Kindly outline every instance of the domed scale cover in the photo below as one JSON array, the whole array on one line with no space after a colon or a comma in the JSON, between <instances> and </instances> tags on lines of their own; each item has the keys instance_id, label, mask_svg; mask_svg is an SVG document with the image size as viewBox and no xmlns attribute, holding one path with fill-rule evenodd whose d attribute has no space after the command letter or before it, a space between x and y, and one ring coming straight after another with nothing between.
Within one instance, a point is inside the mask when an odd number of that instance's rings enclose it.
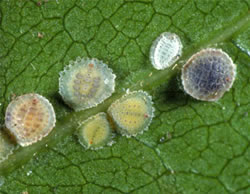
<instances>
[{"instance_id":1,"label":"domed scale cover","mask_svg":"<svg viewBox=\"0 0 250 194\"><path fill-rule=\"evenodd\" d=\"M93 116L84 121L79 128L78 128L76 133L79 139L80 144L84 146L86 149L90 149L94 150L103 148L106 145L111 145L115 142L111 140L114 136L110 125L107 119L107 117L106 113L102 112L95 115Z\"/></svg>"},{"instance_id":2,"label":"domed scale cover","mask_svg":"<svg viewBox=\"0 0 250 194\"><path fill-rule=\"evenodd\" d=\"M216 101L220 99L226 91L229 91L233 84L236 76L236 67L229 55L220 49L207 48L200 51L192 56L182 68L182 83L185 91L194 98L205 101Z\"/></svg>"},{"instance_id":3,"label":"domed scale cover","mask_svg":"<svg viewBox=\"0 0 250 194\"><path fill-rule=\"evenodd\" d=\"M26 94L18 97L12 101L8 106L6 111L5 120L5 124L7 128L21 146L27 146L32 144L40 140L44 137L48 135L54 127L56 122L56 118L55 113L53 107L48 100L44 97L38 94L30 93L31 94Z\"/></svg>"},{"instance_id":4,"label":"domed scale cover","mask_svg":"<svg viewBox=\"0 0 250 194\"><path fill-rule=\"evenodd\" d=\"M146 92L139 90L141 91L138 91L130 92L126 94L121 98L116 101L109 107L108 112L116 126L119 133L128 137L143 133L143 131L147 130L154 116L154 111L152 99Z\"/></svg>"},{"instance_id":5,"label":"domed scale cover","mask_svg":"<svg viewBox=\"0 0 250 194\"><path fill-rule=\"evenodd\" d=\"M97 59L79 58L78 59L65 68L64 71L60 72L59 85L59 92L62 97L66 103L76 111L84 110L96 106L102 102L106 99L111 96L115 89L115 80L116 76L113 74L111 69L105 64Z\"/></svg>"}]
</instances>

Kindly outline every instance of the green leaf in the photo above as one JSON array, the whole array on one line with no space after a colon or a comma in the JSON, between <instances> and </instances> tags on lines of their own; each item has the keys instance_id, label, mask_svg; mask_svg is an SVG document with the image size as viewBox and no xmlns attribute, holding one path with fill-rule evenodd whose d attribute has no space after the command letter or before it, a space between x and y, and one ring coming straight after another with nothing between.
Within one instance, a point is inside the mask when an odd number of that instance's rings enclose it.
<instances>
[{"instance_id":1,"label":"green leaf","mask_svg":"<svg viewBox=\"0 0 250 194\"><path fill-rule=\"evenodd\" d=\"M57 125L50 135L40 142L25 148L18 147L10 157L0 164L0 193L71 193L196 193L234 193L243 194L249 192L250 134L250 77L250 0L180 0L176 1L166 0L43 0L36 1L16 0L1 0L0 5L0 94L1 111L0 120L4 125L4 112L13 95L35 92L47 97L55 107L57 118ZM117 135L114 146L95 151L85 151L73 133L79 122L101 111L106 111L111 103L125 93L127 87L131 90L144 89L151 94L155 103L156 115L149 130L142 135L129 139ZM58 93L58 73L72 60L78 56L85 57L95 57L107 63L117 75L117 85L115 94L99 106L85 111L75 113L64 104ZM208 47L220 47L229 54L237 65L237 77L232 89L224 95L222 99L215 103L197 101L188 96L182 91L179 77L181 67L190 56L200 49ZM153 40L163 31L172 31L180 36L184 46L183 54L176 67L161 71L153 70L149 60L149 50Z\"/></svg>"}]
</instances>

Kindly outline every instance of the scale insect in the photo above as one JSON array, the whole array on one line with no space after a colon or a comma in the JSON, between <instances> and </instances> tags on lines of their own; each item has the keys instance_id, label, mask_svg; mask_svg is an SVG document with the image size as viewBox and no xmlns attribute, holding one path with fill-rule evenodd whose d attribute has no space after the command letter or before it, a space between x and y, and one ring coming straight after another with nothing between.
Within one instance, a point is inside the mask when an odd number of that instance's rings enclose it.
<instances>
[{"instance_id":1,"label":"scale insect","mask_svg":"<svg viewBox=\"0 0 250 194\"><path fill-rule=\"evenodd\" d=\"M182 54L182 47L183 47L180 39L179 36L173 33L168 32L164 32L157 38L156 39L153 43L150 50L150 59L152 64L154 68L158 70L162 70L171 66L177 61Z\"/></svg>"},{"instance_id":2,"label":"scale insect","mask_svg":"<svg viewBox=\"0 0 250 194\"><path fill-rule=\"evenodd\" d=\"M115 89L115 79L116 77L108 66L101 61L94 59L82 58L78 58L76 61L72 62L69 66L65 67L64 71L60 72L59 85L59 92L62 97L66 103L76 111L84 110L89 108L94 107L101 103L106 99L111 96Z\"/></svg>"},{"instance_id":3,"label":"scale insect","mask_svg":"<svg viewBox=\"0 0 250 194\"><path fill-rule=\"evenodd\" d=\"M185 92L192 96L194 98L199 100L208 101L217 101L223 96L226 91L229 91L233 84L236 76L236 66L233 62L229 55L220 49L208 48L200 51L192 56L183 67L181 76L182 82Z\"/></svg>"},{"instance_id":4,"label":"scale insect","mask_svg":"<svg viewBox=\"0 0 250 194\"><path fill-rule=\"evenodd\" d=\"M111 140L114 136L113 132L112 134L112 129L107 119L107 117L106 113L102 112L89 118L81 124L76 133L78 137L80 144L84 146L86 149L90 149L94 150L103 148L106 145L111 145L115 142Z\"/></svg>"},{"instance_id":5,"label":"scale insect","mask_svg":"<svg viewBox=\"0 0 250 194\"><path fill-rule=\"evenodd\" d=\"M26 94L18 97L11 101L6 110L5 121L6 128L9 130L10 134L14 136L18 144L22 146L27 146L37 142L49 134L54 127L56 122L56 118L55 113L53 107L48 100L44 97L38 94L30 93L31 94Z\"/></svg>"},{"instance_id":6,"label":"scale insect","mask_svg":"<svg viewBox=\"0 0 250 194\"><path fill-rule=\"evenodd\" d=\"M7 159L9 155L11 155L12 154L15 147L15 146L4 132L5 131L0 131L0 162L1 162Z\"/></svg>"},{"instance_id":7,"label":"scale insect","mask_svg":"<svg viewBox=\"0 0 250 194\"><path fill-rule=\"evenodd\" d=\"M139 133L143 133L143 131L147 130L154 116L154 111L152 99L146 92L140 90L140 91L129 92L119 99L112 104L111 105L108 110L108 114L110 115L114 122L118 132L122 135L124 135L128 137L132 136L136 136Z\"/></svg>"}]
</instances>

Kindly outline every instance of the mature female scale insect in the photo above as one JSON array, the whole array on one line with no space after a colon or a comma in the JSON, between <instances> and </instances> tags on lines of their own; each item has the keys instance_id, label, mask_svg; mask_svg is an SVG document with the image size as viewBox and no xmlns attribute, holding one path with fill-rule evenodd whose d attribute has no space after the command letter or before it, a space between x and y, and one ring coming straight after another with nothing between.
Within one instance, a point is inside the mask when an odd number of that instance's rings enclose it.
<instances>
[{"instance_id":1,"label":"mature female scale insect","mask_svg":"<svg viewBox=\"0 0 250 194\"><path fill-rule=\"evenodd\" d=\"M82 110L97 106L99 104L109 97L114 92L115 86L115 76L110 68L105 64L103 62L96 59L82 59L78 58L78 59L64 69L64 71L60 72L59 85L59 92L62 97L66 103L70 106L76 111Z\"/></svg>"},{"instance_id":2,"label":"mature female scale insect","mask_svg":"<svg viewBox=\"0 0 250 194\"><path fill-rule=\"evenodd\" d=\"M193 97L199 100L208 101L216 101L220 99L226 91L228 91L232 86L236 76L236 66L228 55L220 49L207 48L209 49L204 49L197 53L192 56L182 68L182 82L185 92L186 92Z\"/></svg>"},{"instance_id":3,"label":"mature female scale insect","mask_svg":"<svg viewBox=\"0 0 250 194\"><path fill-rule=\"evenodd\" d=\"M40 95L33 93L29 93L31 94L26 94L18 97L11 102L8 106L6 111L5 120L5 124L10 133L14 136L17 142L22 146L27 146L32 144L40 140L44 137L48 135L55 125L56 120L55 113L53 107L48 100L44 97Z\"/></svg>"},{"instance_id":4,"label":"mature female scale insect","mask_svg":"<svg viewBox=\"0 0 250 194\"><path fill-rule=\"evenodd\" d=\"M128 137L132 136L136 136L139 133L143 133L144 130L147 130L151 122L154 115L154 109L152 105L152 98L146 92L142 91L135 91L129 93L125 95L120 99L119 99L112 104L111 105L108 110L109 115L111 116L116 126L119 133Z\"/></svg>"},{"instance_id":5,"label":"mature female scale insect","mask_svg":"<svg viewBox=\"0 0 250 194\"><path fill-rule=\"evenodd\" d=\"M82 124L77 130L77 134L79 139L80 144L84 146L87 149L99 149L104 148L102 147L106 145L110 145L113 143L112 139L114 135L113 135L111 127L107 119L107 114L102 112L89 118L85 121Z\"/></svg>"}]
</instances>

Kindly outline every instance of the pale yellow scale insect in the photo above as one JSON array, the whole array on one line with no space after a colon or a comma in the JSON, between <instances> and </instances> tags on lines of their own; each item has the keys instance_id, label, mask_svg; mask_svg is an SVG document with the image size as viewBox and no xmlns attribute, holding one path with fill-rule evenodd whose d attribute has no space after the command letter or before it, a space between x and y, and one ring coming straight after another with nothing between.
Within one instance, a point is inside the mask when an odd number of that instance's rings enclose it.
<instances>
[{"instance_id":1,"label":"pale yellow scale insect","mask_svg":"<svg viewBox=\"0 0 250 194\"><path fill-rule=\"evenodd\" d=\"M13 151L15 146L8 137L3 131L0 131L0 162L2 162L2 161L7 159L10 154L12 154Z\"/></svg>"},{"instance_id":2,"label":"pale yellow scale insect","mask_svg":"<svg viewBox=\"0 0 250 194\"><path fill-rule=\"evenodd\" d=\"M112 130L108 121L106 113L101 112L96 115L91 117L82 123L82 125L78 128L77 133L80 143L87 149L99 149L106 145L110 145L112 142L112 136L113 138Z\"/></svg>"},{"instance_id":3,"label":"pale yellow scale insect","mask_svg":"<svg viewBox=\"0 0 250 194\"><path fill-rule=\"evenodd\" d=\"M54 128L56 120L54 111L53 107L47 99L35 93L27 94L18 97L11 102L8 106L6 111L5 120L5 124L7 128L21 146L27 146L36 142L40 140L44 137L48 135L50 131Z\"/></svg>"},{"instance_id":4,"label":"pale yellow scale insect","mask_svg":"<svg viewBox=\"0 0 250 194\"><path fill-rule=\"evenodd\" d=\"M153 115L154 110L151 97L145 92L141 91L136 91L127 94L120 99L113 103L108 110L108 112L112 118L117 128L118 132L129 137L137 135L138 133L142 133L143 131L147 129L150 124L154 114Z\"/></svg>"}]
</instances>

